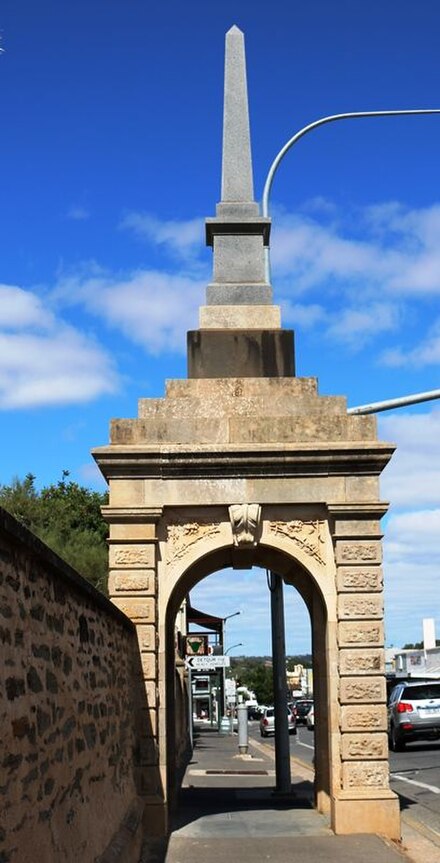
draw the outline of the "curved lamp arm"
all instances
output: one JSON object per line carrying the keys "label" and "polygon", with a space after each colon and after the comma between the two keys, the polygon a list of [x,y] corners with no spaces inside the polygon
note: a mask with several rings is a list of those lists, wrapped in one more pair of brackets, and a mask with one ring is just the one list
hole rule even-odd
{"label": "curved lamp arm", "polygon": [[[268,172],[263,191],[262,202],[262,217],[269,217],[269,199],[274,176],[279,165],[286,153],[290,150],[292,146],[310,131],[323,125],[340,120],[361,118],[412,115],[435,114],[440,113],[440,108],[438,109],[411,109],[357,112],[350,112],[331,115],[321,118],[309,124],[298,131],[293,137],[289,139],[276,156],[271,165]],[[270,282],[270,269],[269,246],[265,247],[266,271],[266,281]]]}

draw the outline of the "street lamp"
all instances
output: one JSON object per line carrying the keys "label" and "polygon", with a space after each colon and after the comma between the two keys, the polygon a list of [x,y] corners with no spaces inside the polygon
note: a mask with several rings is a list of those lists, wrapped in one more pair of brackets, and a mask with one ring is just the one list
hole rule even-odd
{"label": "street lamp", "polygon": [[[221,637],[221,646],[222,654],[225,655],[227,651],[224,650],[224,645],[225,627],[226,621],[232,618],[241,614],[241,611],[237,611],[222,618]],[[223,714],[227,713],[226,712],[226,691],[225,680],[226,672],[225,667],[223,667],[222,680],[222,694]]]}
{"label": "street lamp", "polygon": [[224,651],[224,655],[226,655],[233,649],[240,646],[243,646],[243,643],[240,642],[231,646],[226,650]]}
{"label": "street lamp", "polygon": [[[340,120],[396,116],[439,114],[440,109],[403,109],[399,110],[368,111],[362,112],[347,112],[323,117],[302,128],[289,139],[277,154],[269,169],[264,186],[262,200],[262,217],[269,218],[269,201],[273,180],[280,163],[291,147],[310,131],[323,125]],[[349,409],[347,413],[360,414],[375,413],[381,411],[432,400],[440,398],[440,389],[369,405],[364,405]],[[264,247],[265,263],[265,274],[266,282],[270,283],[270,252],[268,245]]]}

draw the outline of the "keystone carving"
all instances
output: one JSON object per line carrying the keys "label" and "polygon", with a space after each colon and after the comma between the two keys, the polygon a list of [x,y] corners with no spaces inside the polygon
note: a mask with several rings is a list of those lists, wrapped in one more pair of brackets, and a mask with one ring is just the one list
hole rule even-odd
{"label": "keystone carving", "polygon": [[288,538],[294,542],[301,550],[323,565],[325,564],[324,551],[325,541],[323,533],[324,522],[317,520],[308,520],[304,521],[299,519],[286,522],[275,522],[273,521],[269,523],[269,530],[274,533]]}
{"label": "keystone carving", "polygon": [[203,539],[220,534],[221,527],[220,523],[193,521],[194,522],[176,523],[168,525],[167,532],[167,563],[170,564],[185,557],[189,552],[193,545]]}
{"label": "keystone carving", "polygon": [[234,545],[240,547],[253,547],[257,545],[259,531],[261,520],[261,506],[258,504],[236,504],[229,506],[229,514],[233,537]]}

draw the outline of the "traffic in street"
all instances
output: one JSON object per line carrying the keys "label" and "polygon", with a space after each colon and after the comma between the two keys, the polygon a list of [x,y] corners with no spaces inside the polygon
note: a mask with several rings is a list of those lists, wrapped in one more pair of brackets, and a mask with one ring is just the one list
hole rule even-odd
{"label": "traffic in street", "polygon": [[[418,821],[426,831],[428,836],[440,842],[440,741],[421,741],[408,744],[403,752],[390,752],[391,787],[399,795],[402,815],[410,822]],[[297,725],[297,734],[290,736],[290,754],[312,768],[314,752],[314,734],[303,725]],[[249,738],[262,743],[258,721],[249,721]],[[274,736],[269,736],[264,739],[264,745],[274,748],[275,742]]]}

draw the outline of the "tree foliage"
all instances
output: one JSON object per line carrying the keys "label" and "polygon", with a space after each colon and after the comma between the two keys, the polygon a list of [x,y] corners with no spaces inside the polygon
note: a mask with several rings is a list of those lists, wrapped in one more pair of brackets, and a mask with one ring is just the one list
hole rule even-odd
{"label": "tree foliage", "polygon": [[[238,683],[253,691],[259,704],[264,704],[268,705],[273,704],[274,698],[272,661],[270,657],[257,657],[231,657],[231,671]],[[289,670],[300,663],[304,667],[311,667],[311,655],[288,656],[285,667]]]}
{"label": "tree foliage", "polygon": [[62,478],[58,483],[43,487],[40,491],[36,488],[34,475],[28,474],[24,480],[15,478],[10,485],[0,485],[0,505],[37,536],[69,564],[101,591],[106,592],[108,564],[106,539],[107,535],[107,528],[100,511],[101,506],[107,503],[107,494],[93,491],[70,480],[68,471],[63,471]]}

